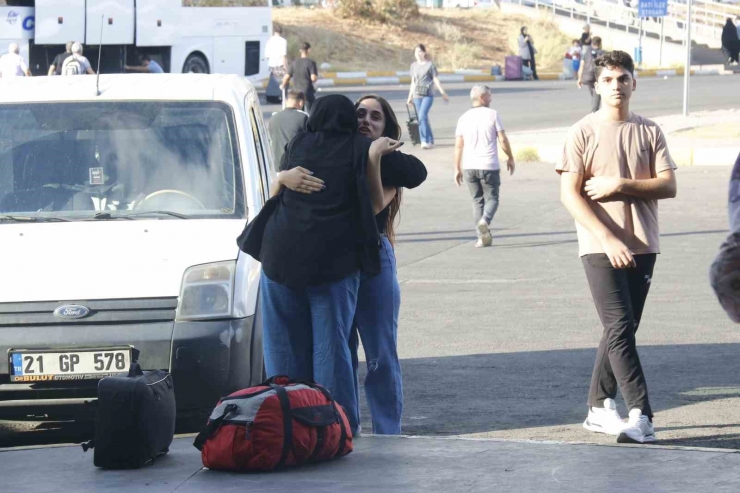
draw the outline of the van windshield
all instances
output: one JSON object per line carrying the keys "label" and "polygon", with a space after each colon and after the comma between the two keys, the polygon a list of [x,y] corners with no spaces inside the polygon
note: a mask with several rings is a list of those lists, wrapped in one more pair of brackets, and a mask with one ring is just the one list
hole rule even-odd
{"label": "van windshield", "polygon": [[0,222],[11,220],[75,220],[129,218],[245,218],[243,190],[232,111],[227,104],[216,102],[152,102],[84,102],[0,104]]}

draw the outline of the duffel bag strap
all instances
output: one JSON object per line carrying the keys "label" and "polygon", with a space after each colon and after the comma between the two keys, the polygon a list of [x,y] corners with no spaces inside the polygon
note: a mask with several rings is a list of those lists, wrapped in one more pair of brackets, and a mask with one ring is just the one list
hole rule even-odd
{"label": "duffel bag strap", "polygon": [[277,464],[276,469],[284,466],[293,444],[293,432],[292,413],[288,394],[284,387],[276,384],[270,384],[270,386],[276,393],[280,403],[283,416],[284,432],[284,439],[282,451],[280,459]]}
{"label": "duffel bag strap", "polygon": [[202,451],[203,448],[206,442],[218,429],[221,425],[224,419],[230,414],[238,409],[237,404],[228,404],[224,409],[223,414],[219,417],[210,421],[202,431],[196,437],[193,444],[195,448]]}

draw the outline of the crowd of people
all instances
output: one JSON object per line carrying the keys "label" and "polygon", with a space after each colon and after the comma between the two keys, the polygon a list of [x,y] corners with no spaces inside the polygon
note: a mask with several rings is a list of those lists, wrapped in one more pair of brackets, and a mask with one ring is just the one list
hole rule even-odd
{"label": "crowd of people", "polygon": [[[313,379],[329,388],[347,411],[354,433],[360,432],[358,361],[359,340],[365,351],[367,374],[364,384],[375,434],[400,434],[404,388],[396,345],[401,294],[396,271],[394,248],[394,220],[401,206],[401,189],[419,187],[426,179],[426,168],[418,158],[401,152],[401,127],[387,100],[375,95],[362,96],[355,102],[336,94],[315,99],[309,116],[300,111],[307,97],[297,88],[287,93],[287,108],[274,116],[269,128],[280,166],[269,203],[250,225],[259,225],[258,246],[247,252],[262,260],[261,298],[267,375],[286,374],[295,379]],[[576,222],[579,252],[603,330],[592,375],[585,429],[616,436],[619,442],[644,443],[656,441],[652,409],[635,338],[650,287],[659,247],[657,201],[676,196],[675,166],[660,128],[653,122],[630,111],[630,101],[636,85],[634,60],[624,51],[603,52],[600,39],[586,30],[578,43],[580,59],[578,86],[588,86],[592,97],[591,112],[569,130],[559,165],[561,200]],[[516,165],[500,114],[492,107],[491,89],[477,84],[470,91],[471,108],[459,118],[455,134],[454,183],[468,186],[473,204],[473,226],[478,237],[475,247],[486,247],[492,244],[490,225],[498,209],[501,165],[498,146],[506,156],[506,170],[513,175]],[[422,141],[428,149],[435,140],[430,127],[422,122],[433,102],[435,88],[446,95],[424,46],[418,45],[411,70],[412,80],[407,103],[419,107]],[[618,412],[615,401],[619,389],[629,410],[626,422]],[[520,35],[528,51],[533,45],[524,28]],[[300,69],[304,81],[310,80],[311,70]],[[284,80],[300,77],[295,69]]]}

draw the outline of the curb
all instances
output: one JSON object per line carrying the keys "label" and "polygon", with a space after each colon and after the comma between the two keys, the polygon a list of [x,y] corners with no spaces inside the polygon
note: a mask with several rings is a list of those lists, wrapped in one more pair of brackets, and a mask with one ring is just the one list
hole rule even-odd
{"label": "curb", "polygon": [[[367,72],[330,72],[320,73],[316,86],[321,87],[355,86],[374,85],[401,85],[410,83],[411,79],[408,71],[393,72],[389,71],[369,71]],[[507,80],[503,75],[498,76],[490,75],[489,71],[469,69],[471,70],[439,71],[439,78],[441,82],[450,83],[473,82],[499,82]],[[684,69],[658,69],[636,70],[635,78],[654,78],[684,76]],[[734,72],[715,68],[713,69],[691,69],[691,75],[734,75]],[[540,80],[550,81],[557,80],[574,80],[561,73],[539,73]],[[267,79],[262,82],[262,88],[267,87]]]}

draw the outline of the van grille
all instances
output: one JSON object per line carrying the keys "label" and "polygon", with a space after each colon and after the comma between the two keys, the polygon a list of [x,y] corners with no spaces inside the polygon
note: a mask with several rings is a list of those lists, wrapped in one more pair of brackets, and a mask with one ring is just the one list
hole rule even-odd
{"label": "van grille", "polygon": [[[107,300],[29,302],[9,303],[0,303],[0,327],[38,325],[57,325],[70,324],[79,325],[92,324],[99,325],[112,324],[174,321],[178,300],[176,296],[166,298],[123,299]],[[88,315],[83,318],[75,319],[66,319],[55,316],[54,311],[63,305],[82,305],[90,310]]]}

